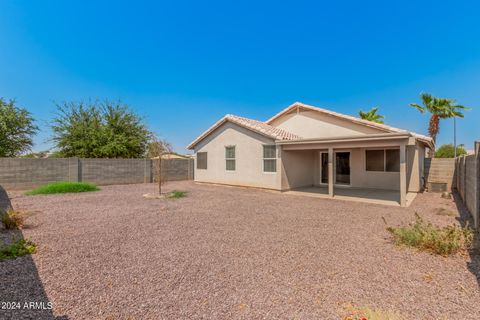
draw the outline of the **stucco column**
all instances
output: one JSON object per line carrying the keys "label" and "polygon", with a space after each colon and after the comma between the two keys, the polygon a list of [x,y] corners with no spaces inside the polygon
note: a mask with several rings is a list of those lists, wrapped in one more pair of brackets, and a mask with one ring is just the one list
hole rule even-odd
{"label": "stucco column", "polygon": [[400,147],[400,205],[403,207],[407,206],[406,205],[406,197],[407,193],[406,180],[406,148],[405,144],[401,144]]}
{"label": "stucco column", "polygon": [[333,148],[331,147],[329,147],[328,152],[328,193],[330,197],[333,197],[334,195],[334,183],[333,164]]}

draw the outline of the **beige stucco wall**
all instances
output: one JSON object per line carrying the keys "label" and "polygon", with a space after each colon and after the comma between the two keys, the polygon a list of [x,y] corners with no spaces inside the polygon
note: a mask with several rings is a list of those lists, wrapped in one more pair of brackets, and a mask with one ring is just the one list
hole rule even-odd
{"label": "beige stucco wall", "polygon": [[370,188],[374,188],[392,190],[400,190],[400,176],[399,172],[380,172],[366,171],[366,148],[359,148],[351,150],[351,179],[352,187]]}
{"label": "beige stucco wall", "polygon": [[[314,143],[306,145],[287,145],[277,146],[277,173],[263,173],[263,144],[273,144],[274,140],[253,132],[237,125],[227,122],[218,128],[195,147],[194,152],[208,152],[208,166],[207,170],[195,169],[195,181],[257,187],[279,190],[286,190],[305,186],[318,185],[320,181],[320,158],[319,153],[321,148],[330,147],[351,152],[351,186],[361,188],[374,188],[394,190],[400,190],[400,174],[396,172],[366,172],[365,153],[366,149],[377,148],[398,148],[399,144],[411,144],[407,149],[407,189],[411,192],[417,192],[422,189],[423,163],[425,155],[425,148],[423,144],[417,142],[412,145],[409,139],[336,143],[332,145],[318,145]],[[327,117],[318,113],[306,112],[298,114],[291,114],[275,121],[274,124],[307,138],[312,137],[319,137],[317,133],[322,134],[327,137],[369,133],[379,133],[374,129],[356,125],[348,122],[349,128],[340,120],[330,117],[327,123],[318,118]],[[236,171],[226,171],[225,158],[225,146],[236,145]]]}
{"label": "beige stucco wall", "polygon": [[425,146],[418,142],[414,145],[407,146],[406,152],[407,170],[407,188],[408,192],[419,192],[423,190],[424,165],[425,151]]}
{"label": "beige stucco wall", "polygon": [[[232,185],[250,186],[273,189],[280,189],[280,159],[277,160],[277,173],[263,173],[263,144],[274,144],[273,140],[258,134],[232,123],[228,122],[220,127],[197,145],[194,149],[195,153],[200,152],[208,152],[207,157],[207,170],[197,169],[195,164],[195,181],[200,182],[218,183]],[[236,171],[226,171],[225,146],[236,145]]]}
{"label": "beige stucco wall", "polygon": [[[385,149],[372,147],[370,148],[359,148],[343,149],[351,152],[350,164],[351,168],[351,186],[359,188],[374,188],[392,190],[400,190],[400,172],[375,172],[366,170],[366,150],[371,149]],[[422,190],[423,186],[423,161],[425,154],[425,149],[423,145],[417,144],[416,146],[407,146],[407,190],[410,192],[418,192]],[[320,170],[318,170],[314,179],[315,186],[320,183]],[[319,155],[319,151],[315,161],[315,165],[320,168]]]}
{"label": "beige stucco wall", "polygon": [[270,124],[298,135],[303,138],[322,138],[370,134],[383,133],[381,130],[353,123],[350,121],[312,111],[307,111],[303,110],[298,113],[292,113],[282,116]]}
{"label": "beige stucco wall", "polygon": [[[362,188],[374,188],[392,190],[399,190],[400,182],[400,176],[398,172],[378,172],[366,171],[366,166],[365,153],[368,148],[348,148],[335,151],[346,151],[350,152],[350,177],[351,187]],[[318,168],[314,178],[314,185],[320,185],[320,175],[321,174],[319,157],[320,152],[315,152],[317,156],[314,160],[315,164]],[[323,152],[327,152],[327,150],[322,150]]]}
{"label": "beige stucco wall", "polygon": [[[331,145],[336,151],[342,150],[351,152],[351,186],[361,188],[375,188],[393,190],[400,190],[400,172],[376,172],[366,171],[365,152],[368,149],[374,149],[397,148],[401,144],[408,144],[407,140],[387,140],[385,141],[353,142],[341,144],[339,143]],[[407,146],[407,190],[410,192],[420,192],[423,188],[423,180],[424,170],[423,166],[425,155],[425,147],[422,143],[414,142],[415,144]],[[322,151],[326,152],[325,146],[317,145],[313,143],[306,145],[284,145],[283,148],[291,152],[309,149],[315,149],[313,158],[314,168],[312,171],[314,175],[314,185],[320,184],[320,160],[319,152]]]}
{"label": "beige stucco wall", "polygon": [[281,170],[281,182],[282,190],[287,190],[300,187],[313,186],[315,177],[315,151],[311,150],[303,150],[299,151],[281,151],[281,161],[282,165]]}

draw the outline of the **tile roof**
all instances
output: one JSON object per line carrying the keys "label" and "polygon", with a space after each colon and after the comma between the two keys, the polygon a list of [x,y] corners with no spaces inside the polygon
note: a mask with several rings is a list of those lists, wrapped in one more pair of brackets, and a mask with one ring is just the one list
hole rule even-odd
{"label": "tile roof", "polygon": [[278,140],[291,140],[300,139],[300,137],[294,134],[287,131],[270,125],[263,122],[234,115],[229,114],[225,117],[233,122],[247,127],[253,130],[264,134]]}
{"label": "tile roof", "polygon": [[294,109],[298,107],[303,109],[310,110],[351,121],[352,122],[360,124],[388,132],[403,133],[409,133],[414,137],[429,143],[433,144],[433,139],[430,137],[406,130],[397,128],[384,124],[373,122],[352,116],[339,113],[325,109],[305,104],[299,102],[295,102],[295,103],[286,108],[265,122],[265,123],[270,124],[275,120]]}
{"label": "tile roof", "polygon": [[227,114],[206,131],[203,133],[189,145],[186,147],[191,150],[195,145],[205,138],[212,132],[220,126],[226,122],[231,122],[236,124],[242,127],[249,129],[262,135],[266,136],[275,140],[292,140],[301,139],[301,137],[287,131],[270,125],[264,122],[259,121],[238,116],[229,114]]}
{"label": "tile roof", "polygon": [[405,133],[427,144],[429,147],[434,148],[433,138],[413,132],[397,128],[384,124],[377,123],[347,115],[305,104],[298,102],[296,102],[280,112],[268,120],[264,122],[229,114],[226,115],[186,147],[191,150],[192,148],[225,122],[231,122],[248,129],[273,139],[278,140],[299,140],[303,138],[287,131],[271,125],[272,122],[277,119],[295,109],[300,108],[314,111],[350,121],[359,124],[373,128],[375,128],[388,133]]}

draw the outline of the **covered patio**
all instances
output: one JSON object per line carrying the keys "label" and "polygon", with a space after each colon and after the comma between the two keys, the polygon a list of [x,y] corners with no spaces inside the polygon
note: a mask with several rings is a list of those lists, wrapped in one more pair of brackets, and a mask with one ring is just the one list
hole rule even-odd
{"label": "covered patio", "polygon": [[405,207],[410,205],[417,193],[423,189],[423,159],[425,150],[410,133],[387,133],[318,139],[308,139],[278,142],[281,148],[282,170],[282,190],[288,194],[322,197],[385,204]]}
{"label": "covered patio", "polygon": [[[367,188],[350,188],[334,187],[334,194],[331,198],[328,192],[328,187],[324,186],[314,186],[310,187],[303,187],[284,192],[285,194],[323,198],[330,198],[348,201],[358,201],[362,202],[396,206],[400,206],[400,196],[398,191],[394,190],[390,190]],[[417,194],[409,191],[406,196],[406,207],[410,206]]]}

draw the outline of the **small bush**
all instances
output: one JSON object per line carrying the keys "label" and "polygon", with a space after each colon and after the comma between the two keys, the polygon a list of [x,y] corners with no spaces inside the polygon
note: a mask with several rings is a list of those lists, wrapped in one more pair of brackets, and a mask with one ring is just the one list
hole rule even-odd
{"label": "small bush", "polygon": [[393,237],[395,244],[418,248],[418,249],[445,256],[457,253],[458,251],[469,249],[473,243],[474,233],[469,227],[459,227],[454,225],[441,228],[436,227],[429,223],[425,223],[417,213],[415,223],[402,227],[393,228],[391,227],[386,229],[393,235]]}
{"label": "small bush", "polygon": [[25,219],[25,215],[23,212],[12,210],[14,209],[7,209],[6,213],[1,214],[1,218],[0,219],[1,221],[4,225],[6,229],[20,229],[24,224]]}
{"label": "small bush", "polygon": [[400,314],[393,311],[388,310],[374,309],[367,307],[359,308],[351,306],[347,306],[346,309],[348,311],[348,315],[342,318],[345,320],[399,320],[403,319]]}
{"label": "small bush", "polygon": [[18,240],[14,239],[12,243],[8,245],[0,243],[0,261],[8,259],[14,259],[18,257],[26,255],[35,253],[37,249],[37,245],[31,241],[22,239]]}
{"label": "small bush", "polygon": [[[455,153],[455,149],[453,144],[445,144],[436,149],[435,153],[435,157],[438,158],[454,158]],[[467,151],[465,149],[463,145],[458,145],[456,148],[456,155],[458,156],[467,155]]]}
{"label": "small bush", "polygon": [[82,182],[56,182],[45,185],[33,190],[26,193],[27,195],[50,194],[67,193],[90,192],[99,190],[96,185],[90,183]]}
{"label": "small bush", "polygon": [[179,191],[175,190],[167,194],[167,198],[174,199],[182,198],[186,196],[186,192],[184,191]]}

